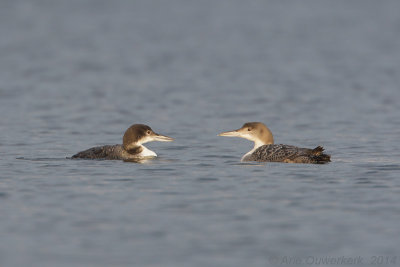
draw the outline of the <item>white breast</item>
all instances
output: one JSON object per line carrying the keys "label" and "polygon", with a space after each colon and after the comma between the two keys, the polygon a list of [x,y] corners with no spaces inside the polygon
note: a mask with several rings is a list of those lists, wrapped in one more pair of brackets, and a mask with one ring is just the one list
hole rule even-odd
{"label": "white breast", "polygon": [[153,151],[152,151],[145,147],[146,146],[141,145],[141,146],[143,150],[138,156],[141,157],[157,157],[157,154]]}

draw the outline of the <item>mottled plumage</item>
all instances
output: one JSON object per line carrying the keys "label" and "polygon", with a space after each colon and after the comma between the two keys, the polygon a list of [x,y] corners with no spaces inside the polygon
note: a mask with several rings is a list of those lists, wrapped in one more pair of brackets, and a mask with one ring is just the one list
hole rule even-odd
{"label": "mottled plumage", "polygon": [[240,129],[221,133],[220,136],[239,137],[247,139],[254,142],[254,148],[242,157],[242,161],[274,162],[297,163],[325,163],[330,162],[330,155],[325,154],[323,153],[324,149],[320,146],[313,149],[296,147],[297,146],[285,145],[281,144],[275,145],[272,133],[263,123],[257,122],[250,122],[244,124]]}
{"label": "mottled plumage", "polygon": [[325,163],[330,161],[330,156],[321,152],[325,149],[319,146],[314,149],[300,148],[295,146],[280,144],[270,144],[261,146],[256,149],[250,154],[245,156],[242,161],[276,162],[297,163]]}
{"label": "mottled plumage", "polygon": [[72,156],[73,159],[77,158],[94,159],[118,160],[125,160],[129,159],[136,158],[135,154],[131,154],[124,149],[122,145],[109,145],[94,147],[80,152]]}

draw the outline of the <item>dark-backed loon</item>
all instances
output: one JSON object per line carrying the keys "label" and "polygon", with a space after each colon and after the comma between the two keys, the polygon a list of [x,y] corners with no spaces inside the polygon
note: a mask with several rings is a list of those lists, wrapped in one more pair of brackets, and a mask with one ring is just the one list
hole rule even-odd
{"label": "dark-backed loon", "polygon": [[149,126],[141,124],[134,124],[127,129],[124,134],[123,139],[123,145],[109,145],[94,147],[78,153],[72,156],[73,159],[79,158],[88,159],[96,159],[119,160],[134,160],[146,158],[156,157],[158,155],[144,146],[142,145],[147,142],[156,141],[160,141],[164,142],[169,141],[173,141],[173,138],[155,133]]}
{"label": "dark-backed loon", "polygon": [[247,122],[239,129],[220,133],[219,136],[236,137],[244,138],[254,142],[254,148],[242,157],[241,161],[275,162],[296,163],[318,163],[320,164],[330,162],[330,155],[324,154],[323,151],[324,151],[323,147],[319,146],[313,149],[305,148],[300,148],[295,146],[280,144],[274,144],[273,136],[270,130],[261,122]]}

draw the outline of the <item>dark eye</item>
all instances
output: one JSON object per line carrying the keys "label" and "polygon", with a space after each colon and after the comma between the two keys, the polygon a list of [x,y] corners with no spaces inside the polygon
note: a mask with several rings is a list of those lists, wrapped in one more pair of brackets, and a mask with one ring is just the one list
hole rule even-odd
{"label": "dark eye", "polygon": [[151,131],[149,130],[147,130],[146,134],[149,135],[151,134]]}
{"label": "dark eye", "polygon": [[251,131],[251,129],[249,128],[246,130]]}

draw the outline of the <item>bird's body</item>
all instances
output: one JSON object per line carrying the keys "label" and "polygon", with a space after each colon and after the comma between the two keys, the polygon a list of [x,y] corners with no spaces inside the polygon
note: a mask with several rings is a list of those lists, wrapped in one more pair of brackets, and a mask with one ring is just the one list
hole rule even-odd
{"label": "bird's body", "polygon": [[295,146],[280,144],[271,144],[267,145],[263,145],[259,147],[250,153],[245,155],[242,159],[242,161],[263,161],[274,162],[297,163],[324,163],[329,161],[329,156],[321,152],[325,149],[319,146],[314,149],[300,148]]}
{"label": "bird's body", "polygon": [[313,149],[296,147],[296,146],[280,144],[274,144],[274,140],[271,131],[263,124],[259,122],[251,122],[243,125],[243,127],[237,130],[220,133],[220,136],[239,137],[254,141],[254,148],[243,156],[241,160],[244,161],[271,162],[298,163],[314,163],[318,164],[330,162],[330,155],[324,154],[323,151],[324,151],[323,147],[319,146]]}
{"label": "bird's body", "polygon": [[142,144],[152,141],[172,141],[172,138],[154,133],[152,129],[148,125],[136,124],[128,128],[125,133],[123,137],[123,144],[109,145],[94,147],[80,152],[72,156],[73,159],[94,159],[117,160],[132,160],[155,157],[158,155],[144,146]]}
{"label": "bird's body", "polygon": [[122,145],[115,144],[117,145],[107,145],[89,148],[89,149],[82,151],[72,156],[72,158],[98,159],[115,160],[124,160],[138,157],[134,154],[130,154],[125,150],[124,149]]}

